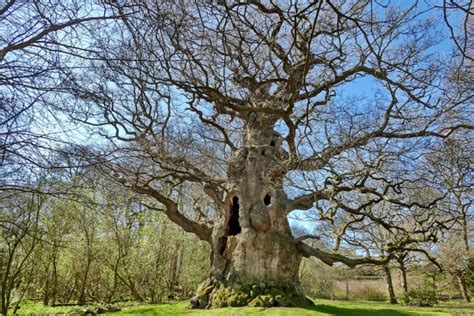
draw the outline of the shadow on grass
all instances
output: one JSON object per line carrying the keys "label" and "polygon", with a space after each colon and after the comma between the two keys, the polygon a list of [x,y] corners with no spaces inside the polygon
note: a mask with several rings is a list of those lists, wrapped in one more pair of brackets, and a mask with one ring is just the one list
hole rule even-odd
{"label": "shadow on grass", "polygon": [[165,316],[172,315],[186,315],[193,314],[196,310],[189,309],[186,307],[182,307],[170,304],[165,304],[161,305],[157,305],[148,307],[142,306],[137,308],[125,309],[121,311],[110,313],[106,313],[102,315],[106,316],[129,315],[147,315],[162,316],[167,315]]}
{"label": "shadow on grass", "polygon": [[[125,315],[123,314],[138,315],[142,314],[151,315],[171,315],[169,311],[160,310],[155,308],[145,308],[137,310],[129,311],[122,311],[115,313],[106,313],[105,315],[109,316],[114,315]],[[180,315],[183,313],[176,313],[173,315]]]}
{"label": "shadow on grass", "polygon": [[414,311],[404,311],[392,309],[369,309],[349,307],[340,307],[329,305],[320,304],[316,304],[316,306],[307,309],[330,315],[334,315],[355,316],[396,316],[419,315]]}
{"label": "shadow on grass", "polygon": [[[218,309],[210,311],[208,310],[196,310],[176,308],[176,309],[149,307],[151,308],[141,308],[137,310],[130,311],[131,314],[140,315],[153,315],[157,316],[166,315],[217,315],[260,315],[263,311],[265,315],[299,315],[297,310],[293,311],[290,309],[280,310],[279,308],[259,309],[252,310],[235,308],[237,309],[226,309],[222,310]],[[415,311],[405,311],[386,308],[380,309],[369,309],[353,307],[339,307],[330,305],[318,304],[314,307],[304,308],[308,313],[304,313],[304,315],[311,315],[309,313],[313,312],[318,315],[339,316],[399,316],[428,315],[424,313],[418,313]],[[127,313],[125,310],[124,312],[118,314]],[[114,314],[106,314],[110,316]]]}
{"label": "shadow on grass", "polygon": [[462,307],[455,305],[454,308],[424,309],[406,306],[384,306],[384,304],[369,305],[358,302],[354,302],[354,304],[338,304],[337,301],[333,303],[325,302],[316,303],[316,305],[308,308],[287,308],[283,307],[265,308],[255,308],[243,307],[202,310],[188,309],[188,305],[184,302],[173,304],[168,304],[145,306],[141,306],[126,308],[119,312],[107,314],[116,316],[125,314],[162,316],[163,315],[186,316],[192,315],[197,316],[238,316],[242,315],[249,316],[262,316],[266,315],[281,316],[300,316],[304,315],[309,316],[399,316],[457,315],[474,315],[469,312],[473,311],[471,304]]}

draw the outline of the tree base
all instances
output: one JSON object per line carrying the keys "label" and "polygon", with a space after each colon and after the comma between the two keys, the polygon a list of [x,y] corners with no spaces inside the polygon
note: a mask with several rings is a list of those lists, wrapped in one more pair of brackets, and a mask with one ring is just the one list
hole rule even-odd
{"label": "tree base", "polygon": [[190,304],[190,308],[197,309],[209,309],[227,307],[238,307],[242,306],[259,307],[273,307],[277,306],[290,307],[309,307],[315,305],[312,301],[306,297],[300,287],[295,285],[283,285],[279,286],[271,285],[255,285],[243,286],[238,284],[226,285],[226,284],[208,279],[200,285],[195,295],[191,300]]}

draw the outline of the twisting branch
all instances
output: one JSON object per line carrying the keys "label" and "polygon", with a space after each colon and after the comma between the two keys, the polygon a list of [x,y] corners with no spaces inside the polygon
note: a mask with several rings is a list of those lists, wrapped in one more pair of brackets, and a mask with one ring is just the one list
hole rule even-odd
{"label": "twisting branch", "polygon": [[177,204],[173,201],[162,194],[158,191],[148,186],[133,185],[131,188],[134,191],[138,193],[147,195],[152,197],[165,206],[164,210],[160,208],[151,207],[151,209],[160,211],[164,211],[167,217],[182,228],[187,232],[193,233],[199,237],[200,239],[211,243],[211,237],[212,233],[211,229],[203,224],[198,223],[191,220],[186,217],[179,212]]}
{"label": "twisting branch", "polygon": [[315,257],[319,259],[325,263],[331,266],[336,262],[342,263],[352,268],[357,267],[355,266],[366,264],[377,265],[381,265],[385,264],[391,260],[395,256],[392,254],[377,259],[368,257],[362,258],[351,258],[335,253],[331,253],[323,251],[317,248],[312,247],[302,242],[298,242],[297,246],[304,257]]}

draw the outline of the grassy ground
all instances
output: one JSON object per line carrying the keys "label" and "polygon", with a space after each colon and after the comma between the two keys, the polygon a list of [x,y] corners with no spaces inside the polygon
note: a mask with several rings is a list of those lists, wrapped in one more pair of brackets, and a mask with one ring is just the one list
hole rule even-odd
{"label": "grassy ground", "polygon": [[[335,315],[348,316],[395,316],[418,315],[474,315],[474,304],[465,304],[454,302],[443,304],[430,308],[424,308],[393,305],[377,302],[353,301],[335,301],[318,299],[315,307],[310,309],[290,308],[231,308],[227,308],[215,310],[191,310],[187,308],[188,302],[180,302],[171,304],[153,305],[146,305],[123,308],[121,312],[106,314],[110,316],[123,314],[146,315],[193,315],[197,316],[202,315],[220,316],[235,315],[279,315],[298,316],[302,315],[321,316]],[[79,311],[86,309],[95,309],[91,306],[45,307],[36,303],[25,303],[18,311],[19,314],[61,314],[71,312],[72,310]]]}

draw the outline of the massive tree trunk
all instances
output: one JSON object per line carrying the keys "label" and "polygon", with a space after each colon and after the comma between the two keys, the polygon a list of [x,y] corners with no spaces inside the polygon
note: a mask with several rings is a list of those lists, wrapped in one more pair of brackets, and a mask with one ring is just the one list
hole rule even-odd
{"label": "massive tree trunk", "polygon": [[228,306],[303,306],[311,304],[302,291],[298,278],[299,268],[302,257],[297,248],[297,244],[292,236],[287,217],[287,208],[288,200],[282,186],[282,175],[268,177],[270,172],[287,154],[280,146],[278,136],[273,131],[273,124],[267,124],[268,128],[258,125],[253,129],[249,122],[243,147],[235,152],[229,166],[228,174],[229,182],[228,194],[224,200],[223,220],[213,229],[212,244],[212,272],[210,278],[201,285],[192,301],[192,306],[196,308],[212,308]]}

